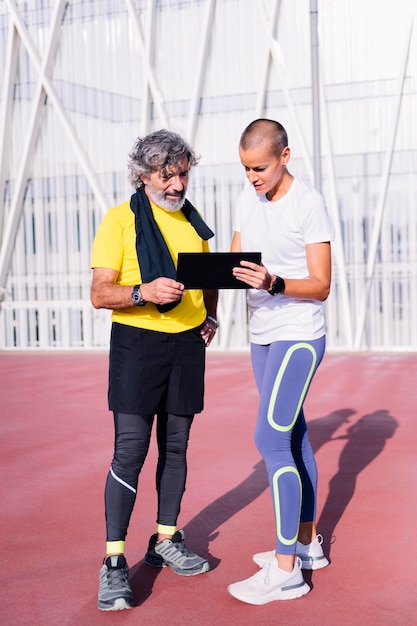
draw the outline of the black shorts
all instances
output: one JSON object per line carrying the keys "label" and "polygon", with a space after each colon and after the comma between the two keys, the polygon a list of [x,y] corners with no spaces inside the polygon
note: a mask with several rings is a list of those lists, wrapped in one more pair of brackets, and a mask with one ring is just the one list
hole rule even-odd
{"label": "black shorts", "polygon": [[192,415],[203,410],[205,356],[206,346],[198,328],[180,333],[165,333],[141,329],[113,322],[111,334],[109,376],[109,410],[117,412],[141,415],[156,414],[159,410],[180,415]]}

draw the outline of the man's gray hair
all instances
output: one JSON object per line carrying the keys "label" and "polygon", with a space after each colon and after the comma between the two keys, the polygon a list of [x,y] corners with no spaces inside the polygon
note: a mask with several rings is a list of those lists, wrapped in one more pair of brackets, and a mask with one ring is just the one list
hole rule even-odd
{"label": "man's gray hair", "polygon": [[143,138],[138,138],[129,154],[128,169],[129,173],[128,178],[133,188],[138,189],[144,186],[140,176],[150,176],[150,174],[158,170],[163,170],[172,165],[175,165],[186,156],[190,168],[198,164],[199,158],[196,154],[191,146],[177,133],[164,129],[149,134]]}

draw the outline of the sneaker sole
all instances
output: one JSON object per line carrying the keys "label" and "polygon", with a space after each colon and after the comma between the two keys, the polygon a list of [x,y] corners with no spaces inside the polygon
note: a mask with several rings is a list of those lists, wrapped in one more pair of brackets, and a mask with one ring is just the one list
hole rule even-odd
{"label": "sneaker sole", "polygon": [[187,570],[185,569],[176,568],[175,566],[165,562],[165,566],[167,566],[171,568],[173,572],[179,575],[186,576],[193,576],[205,573],[210,571],[210,566],[208,562],[206,562],[196,568]]}
{"label": "sneaker sole", "polygon": [[160,557],[154,557],[147,554],[145,557],[145,563],[151,566],[159,568],[159,569],[169,567],[173,570],[176,574],[184,576],[193,576],[201,574],[210,571],[210,566],[208,562],[206,562],[199,566],[195,568],[187,569],[176,568],[176,566],[170,564],[164,560]]}
{"label": "sneaker sole", "polygon": [[120,610],[129,609],[133,608],[133,604],[129,604],[124,598],[117,598],[111,606],[98,602],[98,609],[102,610],[103,611],[113,611]]}
{"label": "sneaker sole", "polygon": [[235,592],[232,584],[228,588],[228,592],[235,598],[242,602],[254,605],[263,605],[273,601],[297,599],[305,595],[311,590],[307,583],[303,582],[298,585],[281,588],[259,597],[245,597],[244,593]]}

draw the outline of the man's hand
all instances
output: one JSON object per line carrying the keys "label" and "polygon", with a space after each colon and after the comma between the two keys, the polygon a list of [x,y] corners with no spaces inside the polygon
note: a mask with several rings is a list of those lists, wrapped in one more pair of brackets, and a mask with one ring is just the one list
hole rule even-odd
{"label": "man's hand", "polygon": [[200,333],[205,342],[207,347],[208,347],[214,338],[218,327],[217,321],[213,318],[207,317],[201,329]]}
{"label": "man's hand", "polygon": [[[91,289],[91,299],[92,303],[95,308],[103,308],[117,310],[128,308],[134,306],[132,299],[132,292],[134,285],[128,286],[124,285],[120,285],[116,283],[118,273],[115,270],[103,268],[95,268],[93,271],[93,277]],[[142,298],[146,301],[156,304],[167,304],[179,300],[185,293],[184,285],[170,278],[162,277],[148,283],[142,284],[140,288]]]}
{"label": "man's hand", "polygon": [[184,285],[172,279],[164,277],[161,277],[154,280],[149,283],[145,283],[141,285],[141,295],[145,301],[160,305],[172,303],[180,299],[185,293]]}

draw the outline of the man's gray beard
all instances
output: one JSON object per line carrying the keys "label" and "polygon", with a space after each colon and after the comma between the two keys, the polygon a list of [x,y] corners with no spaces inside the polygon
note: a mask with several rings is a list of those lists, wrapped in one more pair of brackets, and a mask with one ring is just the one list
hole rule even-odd
{"label": "man's gray beard", "polygon": [[169,212],[176,212],[180,210],[183,206],[185,201],[185,197],[179,197],[178,200],[167,200],[164,192],[158,190],[150,183],[148,183],[147,188],[152,199],[152,201],[160,207]]}

